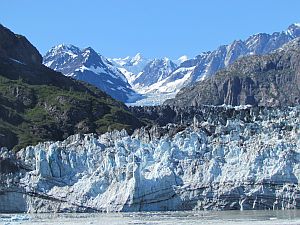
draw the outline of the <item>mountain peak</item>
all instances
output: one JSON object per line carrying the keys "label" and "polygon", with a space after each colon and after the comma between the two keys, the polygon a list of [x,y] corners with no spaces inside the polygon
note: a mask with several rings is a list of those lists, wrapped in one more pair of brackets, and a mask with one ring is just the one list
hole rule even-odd
{"label": "mountain peak", "polygon": [[103,56],[97,53],[92,47],[88,47],[81,49],[73,45],[60,44],[54,47],[45,55],[44,60],[44,64],[49,67],[57,71],[61,72],[67,76],[80,80],[82,80],[93,85],[94,85],[114,98],[124,102],[127,101],[132,101],[136,98],[141,97],[135,93],[131,88],[123,74],[110,62]]}
{"label": "mountain peak", "polygon": [[92,47],[87,47],[88,48],[84,48],[82,51],[83,56],[86,57],[97,57],[97,58],[101,56],[101,55],[96,52]]}
{"label": "mountain peak", "polygon": [[171,60],[167,57],[163,57],[162,60],[166,62],[170,61]]}
{"label": "mountain peak", "polygon": [[181,63],[188,60],[188,56],[186,55],[184,55],[180,57],[177,59],[178,62]]}
{"label": "mountain peak", "polygon": [[137,60],[143,58],[142,54],[140,53],[138,53],[132,58]]}
{"label": "mountain peak", "polygon": [[293,23],[292,25],[296,27],[299,27],[300,29],[300,23]]}
{"label": "mountain peak", "polygon": [[152,60],[147,64],[146,64],[144,68],[138,77],[134,80],[133,84],[137,85],[141,87],[149,86],[153,84],[163,80],[163,79],[167,78],[168,75],[177,68],[177,65],[170,60],[169,58],[165,57],[160,59],[156,58]]}
{"label": "mountain peak", "polygon": [[80,50],[79,49],[78,47],[71,44],[63,44],[65,43],[61,44],[55,46],[50,49],[51,50],[57,51],[70,50],[76,50],[74,49],[78,50],[76,49]]}
{"label": "mountain peak", "polygon": [[81,50],[77,47],[73,45],[69,44],[58,44],[60,45],[53,46],[46,54],[46,56],[48,56],[60,54],[64,53],[74,57],[79,54]]}
{"label": "mountain peak", "polygon": [[300,23],[295,23],[291,24],[288,28],[287,27],[286,34],[290,35],[294,37],[298,37],[300,34]]}
{"label": "mountain peak", "polygon": [[130,61],[131,64],[135,65],[139,63],[139,62],[143,60],[143,57],[141,53],[138,53],[133,57],[132,58]]}

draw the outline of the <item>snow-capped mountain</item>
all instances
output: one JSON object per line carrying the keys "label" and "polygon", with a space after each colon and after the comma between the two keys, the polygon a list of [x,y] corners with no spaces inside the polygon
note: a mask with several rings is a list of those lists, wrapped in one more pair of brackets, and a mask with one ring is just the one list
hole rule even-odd
{"label": "snow-capped mountain", "polygon": [[129,83],[132,84],[139,74],[144,68],[151,60],[144,57],[143,57],[141,53],[138,53],[133,57],[128,56],[124,58],[110,58],[109,61],[119,69],[126,77]]}
{"label": "snow-capped mountain", "polygon": [[167,78],[177,67],[178,66],[169,59],[165,57],[166,58],[160,59],[155,59],[151,61],[146,65],[142,71],[133,82],[133,84],[140,92],[144,92],[145,93],[151,91],[151,86]]}
{"label": "snow-capped mountain", "polygon": [[202,53],[193,59],[187,60],[181,63],[178,68],[174,71],[162,82],[156,86],[158,91],[163,92],[177,92],[182,88],[213,75],[218,71],[226,67],[242,57],[250,55],[260,55],[267,54],[279,48],[286,43],[300,36],[300,24],[296,23],[289,26],[287,30],[280,32],[276,32],[272,34],[260,33],[251,36],[247,39],[243,41],[241,40],[236,40],[228,45],[223,45],[216,49],[217,50]]}
{"label": "snow-capped mountain", "polygon": [[282,47],[286,43],[300,36],[300,24],[295,23],[289,26],[285,31],[272,33],[274,34],[259,33],[251,36],[245,40],[236,40],[228,45],[223,45],[213,51],[204,52],[195,57],[196,58],[189,59],[185,56],[181,57],[177,60],[173,60],[180,65],[176,68],[172,68],[171,72],[157,79],[157,72],[159,68],[153,68],[145,74],[143,69],[143,75],[136,73],[130,81],[138,92],[146,93],[146,99],[142,99],[133,105],[154,105],[159,104],[164,100],[174,97],[179,90],[213,75],[218,71],[230,65],[238,59],[245,56],[254,55],[262,55],[270,53]]}
{"label": "snow-capped mountain", "polygon": [[[157,86],[159,86],[177,67],[176,63],[166,57],[161,59],[155,59],[151,60],[143,57],[139,52],[136,56],[132,57],[121,58],[117,58],[109,59],[126,77],[128,81],[136,92],[143,94],[144,98],[130,105],[156,105],[161,104],[167,99],[173,98],[176,95],[172,92],[171,95],[165,94],[160,94],[164,91],[157,90]],[[174,61],[179,63],[183,62],[187,60],[187,56],[183,56]]]}
{"label": "snow-capped mountain", "polygon": [[72,45],[58,45],[49,50],[44,57],[43,62],[45,65],[55,70],[63,73],[64,75],[72,77],[76,79],[84,81],[94,85],[107,93],[116,99],[125,102],[129,102],[134,101],[140,97],[140,95],[136,93],[128,82],[127,79],[122,72],[118,69],[108,60],[103,56],[97,53],[90,47],[82,49]]}

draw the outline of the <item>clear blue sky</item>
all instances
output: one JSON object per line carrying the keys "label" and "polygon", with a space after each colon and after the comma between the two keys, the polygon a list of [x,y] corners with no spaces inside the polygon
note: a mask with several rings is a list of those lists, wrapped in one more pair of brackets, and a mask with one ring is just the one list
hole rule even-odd
{"label": "clear blue sky", "polygon": [[52,46],[62,43],[70,43],[82,47],[90,46],[107,57],[122,57],[140,52],[147,57],[161,57],[165,56],[176,58],[184,54],[192,57],[206,50],[212,50],[220,45],[229,43],[236,39],[244,39],[253,33],[264,32],[270,33],[285,29],[289,24],[300,21],[300,0],[174,0],[47,0],[0,0],[0,22],[15,32],[25,35],[43,54]]}

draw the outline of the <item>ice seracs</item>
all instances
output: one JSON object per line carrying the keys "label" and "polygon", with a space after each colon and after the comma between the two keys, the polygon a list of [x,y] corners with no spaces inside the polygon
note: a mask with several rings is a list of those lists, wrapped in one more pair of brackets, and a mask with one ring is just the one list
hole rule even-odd
{"label": "ice seracs", "polygon": [[[207,109],[215,119],[205,116],[206,120],[200,121],[201,113],[194,116],[191,126],[182,127],[182,125],[170,124],[164,128],[154,127],[150,129],[142,128],[130,136],[124,131],[114,131],[98,136],[93,134],[83,135],[74,135],[63,141],[42,143],[36,146],[30,146],[18,153],[18,158],[27,168],[31,168],[31,172],[25,172],[20,179],[21,188],[25,194],[25,210],[32,212],[105,211],[136,211],[230,209],[291,209],[300,207],[300,188],[298,182],[300,178],[300,156],[299,147],[300,130],[300,108],[274,109],[246,107],[242,108],[216,107]],[[0,198],[9,197],[3,189]],[[217,111],[223,117],[215,116]],[[7,178],[6,183],[14,182]]]}

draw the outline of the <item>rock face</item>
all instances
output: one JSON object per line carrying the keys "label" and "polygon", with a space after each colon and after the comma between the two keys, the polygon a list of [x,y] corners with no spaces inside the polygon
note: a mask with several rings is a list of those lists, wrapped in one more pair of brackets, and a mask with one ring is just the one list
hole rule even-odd
{"label": "rock face", "polygon": [[193,124],[175,132],[179,125],[171,124],[163,128],[166,132],[161,136],[155,127],[150,132],[146,129],[137,130],[131,137],[124,131],[107,133],[100,136],[92,135],[74,135],[61,142],[47,142],[18,151],[17,159],[29,168],[31,172],[18,172],[20,181],[15,182],[11,179],[4,179],[0,201],[10,197],[11,193],[16,193],[12,187],[19,188],[19,193],[23,193],[26,204],[25,210],[31,212],[105,211],[136,211],[214,209],[287,209],[300,208],[300,189],[298,179],[300,179],[300,129],[300,108],[295,108],[232,108],[212,107],[210,112],[219,111],[219,121],[209,117],[205,120],[194,119]]}
{"label": "rock face", "polygon": [[219,72],[213,77],[198,83],[194,86],[185,88],[178,93],[174,99],[165,101],[165,104],[180,106],[197,105],[205,104],[214,105],[220,105],[224,104],[231,105],[262,105],[266,106],[293,105],[298,105],[300,101],[300,67],[299,63],[300,57],[300,39],[298,38],[285,45],[280,49],[271,54],[264,56],[253,56],[245,57],[237,61],[226,69]]}
{"label": "rock face", "polygon": [[71,45],[58,45],[49,50],[44,57],[43,63],[50,68],[60,72],[69,77],[84,81],[93,85],[97,87],[111,96],[116,99],[125,102],[129,102],[134,101],[141,97],[131,87],[123,73],[118,69],[110,62],[103,56],[97,53],[91,48],[79,49],[78,47]]}
{"label": "rock face", "polygon": [[21,35],[15,34],[8,29],[2,25],[0,23],[0,55],[1,57],[10,58],[17,61],[27,64],[41,64],[42,62],[42,57],[36,48],[33,46],[31,44],[25,37]]}
{"label": "rock face", "polygon": [[[220,123],[224,124],[226,119],[233,117],[245,117],[244,111],[245,113],[248,110],[234,110],[237,108],[246,109],[252,106],[244,106],[234,107],[230,106],[222,107],[218,106],[216,107],[203,105],[199,106],[175,107],[167,105],[160,106],[155,106],[133,107],[129,108],[132,113],[137,117],[144,121],[149,121],[149,127],[156,126],[163,127],[169,124],[169,123],[181,125],[185,127],[193,124],[196,117],[197,121],[203,121],[212,120],[217,122],[215,123]],[[266,107],[257,107],[256,109],[259,113]]]}
{"label": "rock face", "polygon": [[[115,100],[105,93],[92,86],[65,76],[48,68],[41,63],[41,59],[35,49],[26,39],[14,34],[6,28],[2,28],[0,37],[15,37],[15,41],[8,38],[2,40],[0,46],[9,46],[9,51],[0,57],[0,147],[7,147],[10,149],[18,150],[29,145],[36,144],[41,141],[52,140],[62,140],[75,133],[104,133],[111,129],[125,129],[133,131],[133,129],[143,125],[130,113],[125,105]],[[34,60],[30,60],[32,55],[40,58],[36,64]],[[20,47],[22,45],[24,49]]]}

